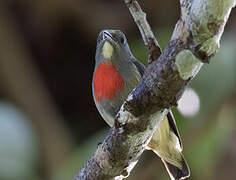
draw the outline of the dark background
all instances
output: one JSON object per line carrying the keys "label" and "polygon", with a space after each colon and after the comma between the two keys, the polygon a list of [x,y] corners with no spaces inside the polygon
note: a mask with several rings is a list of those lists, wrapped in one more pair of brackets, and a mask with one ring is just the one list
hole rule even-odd
{"label": "dark background", "polygon": [[[1,0],[0,5],[0,156],[0,180],[44,180],[51,179],[60,180],[71,179],[88,159],[106,134],[108,127],[100,116],[94,104],[92,97],[91,85],[97,34],[103,29],[120,29],[127,35],[132,51],[136,57],[145,63],[147,55],[137,28],[123,1],[97,0],[36,0],[32,1],[22,0]],[[191,87],[195,92],[200,103],[200,109],[193,115],[189,116],[174,109],[176,120],[182,136],[184,147],[184,153],[191,169],[192,174],[190,179],[218,180],[223,178],[229,180],[236,180],[236,117],[236,75],[235,71],[236,65],[236,13],[233,9],[222,38],[220,51],[212,60],[210,64],[204,66],[198,76],[191,82]],[[162,47],[167,44],[179,15],[179,1],[150,0],[139,2],[148,15],[148,19]],[[159,158],[150,152],[145,152],[129,179],[164,179],[169,178]],[[185,101],[187,107],[195,105]]]}

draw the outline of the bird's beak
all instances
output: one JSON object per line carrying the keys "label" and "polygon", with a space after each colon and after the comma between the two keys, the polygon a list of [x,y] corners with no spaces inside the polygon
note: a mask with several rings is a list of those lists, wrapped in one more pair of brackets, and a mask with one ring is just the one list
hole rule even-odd
{"label": "bird's beak", "polygon": [[115,41],[115,38],[114,40],[113,36],[109,31],[105,30],[102,32],[102,37],[103,41],[107,40],[111,42],[112,43],[116,42]]}

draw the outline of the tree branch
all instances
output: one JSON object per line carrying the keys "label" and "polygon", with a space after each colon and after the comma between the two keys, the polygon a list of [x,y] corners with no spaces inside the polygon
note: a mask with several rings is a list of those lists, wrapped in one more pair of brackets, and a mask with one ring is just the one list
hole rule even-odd
{"label": "tree branch", "polygon": [[160,46],[153,33],[149,24],[146,19],[146,13],[142,11],[142,10],[139,4],[136,0],[123,0],[129,9],[130,12],[135,22],[138,27],[145,45],[147,48],[149,53],[148,60],[148,64],[149,64],[159,57],[161,54],[161,50]]}
{"label": "tree branch", "polygon": [[[181,8],[181,16],[177,24],[170,40],[160,57],[147,67],[142,80],[136,88],[131,93],[121,108],[115,120],[115,125],[111,128],[102,144],[98,146],[98,148],[95,153],[73,180],[92,179],[97,179],[108,180],[113,179],[118,180],[128,176],[130,172],[137,162],[143,152],[151,137],[160,122],[166,114],[169,107],[177,105],[178,100],[181,96],[185,87],[193,78],[197,74],[204,62],[208,62],[210,58],[215,54],[219,47],[219,42],[231,10],[236,4],[236,0],[180,0]],[[130,7],[134,1],[127,1]]]}

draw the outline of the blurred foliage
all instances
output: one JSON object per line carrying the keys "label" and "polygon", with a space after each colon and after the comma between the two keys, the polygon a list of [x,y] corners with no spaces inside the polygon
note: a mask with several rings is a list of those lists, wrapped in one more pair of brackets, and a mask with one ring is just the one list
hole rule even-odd
{"label": "blurred foliage", "polygon": [[72,154],[71,158],[66,162],[63,168],[59,172],[61,173],[56,174],[54,178],[53,176],[53,180],[58,180],[71,179],[75,176],[78,171],[78,169],[81,169],[82,168],[84,164],[93,154],[96,151],[97,147],[98,144],[103,141],[108,130],[107,128],[103,129],[104,130],[99,131],[91,137],[87,139],[81,144],[79,146],[76,151]]}
{"label": "blurred foliage", "polygon": [[1,121],[0,130],[0,160],[1,158],[0,165],[0,178],[6,180],[18,179],[19,180],[28,180],[35,176],[35,170],[37,154],[37,149],[35,133],[32,131],[32,127],[28,123],[25,116],[17,109],[10,104],[5,102],[0,102],[0,123]]}
{"label": "blurred foliage", "polygon": [[[108,131],[108,127],[102,119],[97,111],[92,98],[91,84],[94,62],[94,55],[96,48],[96,37],[101,29],[118,28],[126,33],[133,54],[146,65],[147,53],[139,33],[125,5],[121,2],[112,2],[108,0],[93,1],[71,0],[51,1],[41,0],[30,1],[18,0],[9,1],[0,1],[0,129],[0,180],[25,180],[29,179],[36,180],[57,180],[72,179],[94,152],[98,143],[102,141]],[[200,102],[200,111],[193,117],[186,117],[179,113],[177,109],[173,109],[184,145],[184,153],[191,169],[191,179],[216,180],[220,179],[235,180],[236,156],[236,118],[236,65],[235,10],[233,10],[221,42],[220,50],[210,63],[205,65],[189,86],[198,94]],[[140,2],[147,14],[148,19],[155,30],[155,34],[162,48],[166,46],[173,30],[178,16],[178,1],[172,1],[150,0],[151,1]],[[137,180],[170,179],[161,161],[154,153],[147,151],[142,156],[139,162],[132,172],[129,178]]]}

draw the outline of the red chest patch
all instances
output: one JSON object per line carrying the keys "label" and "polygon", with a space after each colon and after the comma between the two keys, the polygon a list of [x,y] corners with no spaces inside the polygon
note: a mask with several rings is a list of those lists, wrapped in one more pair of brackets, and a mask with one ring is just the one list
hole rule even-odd
{"label": "red chest patch", "polygon": [[109,99],[110,100],[114,98],[118,92],[122,90],[124,87],[124,81],[122,77],[115,67],[115,66],[109,63],[103,63],[99,65],[98,66],[96,72],[95,70],[94,79],[94,90],[96,101],[99,102],[101,101],[101,98]]}

